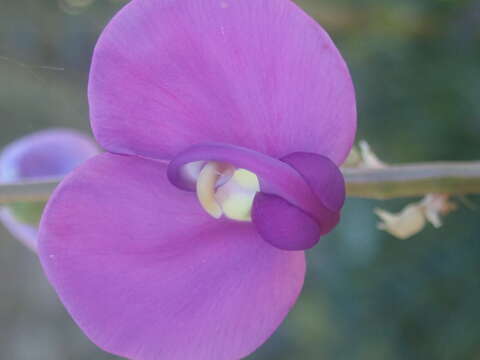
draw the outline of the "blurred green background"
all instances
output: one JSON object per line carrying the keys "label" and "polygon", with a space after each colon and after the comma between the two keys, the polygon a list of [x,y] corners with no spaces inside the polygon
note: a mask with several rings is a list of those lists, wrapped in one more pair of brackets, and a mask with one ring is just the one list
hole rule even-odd
{"label": "blurred green background", "polygon": [[[349,199],[340,226],[309,254],[309,270],[304,291],[297,305],[277,333],[249,359],[357,360],[480,360],[480,212],[461,206],[460,210],[445,219],[445,226],[438,231],[430,227],[407,242],[398,240],[376,230],[376,220],[372,210],[376,205],[398,211],[408,200],[381,202]],[[389,162],[480,159],[480,0],[298,0],[299,5],[319,21],[332,36],[349,64],[358,94],[359,122],[359,139],[367,139],[382,159]],[[87,76],[93,47],[102,28],[125,1],[103,0],[0,0],[0,146],[32,131],[54,126],[65,126],[89,131],[86,91]],[[25,360],[52,360],[115,359],[90,343],[70,319],[45,280],[36,257],[0,227],[0,359]],[[480,205],[480,197],[471,197],[472,201]]]}

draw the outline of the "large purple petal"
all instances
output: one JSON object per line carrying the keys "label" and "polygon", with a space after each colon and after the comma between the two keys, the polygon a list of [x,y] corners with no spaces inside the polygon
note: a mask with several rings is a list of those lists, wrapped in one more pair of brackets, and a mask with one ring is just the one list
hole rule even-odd
{"label": "large purple petal", "polygon": [[256,233],[252,224],[212,219],[201,208],[193,194],[179,190],[167,181],[165,164],[132,156],[104,154],[89,161],[65,180],[57,190],[48,205],[42,221],[40,233],[40,257],[48,277],[72,316],[89,337],[101,347],[113,353],[137,360],[170,359],[221,360],[242,358],[262,344],[279,325],[294,303],[302,287],[305,269],[304,253],[281,251],[268,244]]}
{"label": "large purple petal", "polygon": [[299,151],[323,154],[339,165],[349,152],[355,134],[356,118],[354,91],[346,65],[334,44],[324,30],[289,0],[133,0],[112,20],[101,37],[95,50],[90,78],[89,97],[93,130],[99,142],[111,152],[140,155],[168,160],[191,144],[205,142],[220,142],[243,146],[276,157]]}

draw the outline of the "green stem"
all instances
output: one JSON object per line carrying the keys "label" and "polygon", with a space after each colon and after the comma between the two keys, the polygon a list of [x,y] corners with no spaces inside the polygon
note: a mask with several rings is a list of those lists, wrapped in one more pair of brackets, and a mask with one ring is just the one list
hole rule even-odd
{"label": "green stem", "polygon": [[[354,197],[376,199],[387,199],[411,197],[418,197],[430,193],[441,193],[455,195],[480,194],[480,161],[474,162],[454,162],[420,163],[390,166],[380,169],[358,168],[350,168],[342,169],[347,183],[347,196]],[[26,182],[0,185],[0,204],[46,201],[49,197],[61,179],[56,178],[33,182]]]}
{"label": "green stem", "polygon": [[480,194],[480,161],[475,162],[452,162],[420,163],[390,166],[379,169],[353,168],[343,170],[347,183],[347,190],[348,196],[355,197],[379,199],[387,199],[422,196],[429,193],[441,193],[455,195]]}
{"label": "green stem", "polygon": [[0,184],[0,204],[20,203],[29,202],[36,202],[47,201],[55,188],[62,179],[52,178],[39,181],[30,181],[5,184]]}

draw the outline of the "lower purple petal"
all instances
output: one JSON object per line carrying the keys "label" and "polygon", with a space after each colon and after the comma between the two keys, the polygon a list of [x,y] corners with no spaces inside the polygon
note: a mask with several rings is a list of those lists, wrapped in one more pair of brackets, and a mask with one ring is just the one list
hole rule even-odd
{"label": "lower purple petal", "polygon": [[215,360],[239,359],[248,355],[264,342],[279,325],[295,302],[303,283],[305,268],[304,253],[281,251],[269,245],[257,234],[252,224],[211,219],[200,207],[193,193],[180,191],[168,182],[165,164],[135,157],[104,154],[92,159],[78,169],[61,184],[48,204],[41,224],[39,248],[41,260],[48,277],[73,318],[92,340],[107,351],[136,360],[176,359]]}
{"label": "lower purple petal", "polygon": [[300,209],[292,205],[280,197],[263,193],[258,193],[255,197],[252,209],[252,218],[257,230],[264,240],[278,248],[286,250],[304,250],[312,248],[320,240],[321,232],[317,221]]}

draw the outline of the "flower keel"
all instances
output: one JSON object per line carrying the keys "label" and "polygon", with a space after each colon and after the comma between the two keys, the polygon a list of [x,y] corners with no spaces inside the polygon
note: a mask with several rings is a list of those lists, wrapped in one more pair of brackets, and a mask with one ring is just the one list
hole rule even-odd
{"label": "flower keel", "polygon": [[[263,238],[272,245],[284,250],[304,250],[312,247],[318,242],[321,236],[329,232],[338,223],[340,211],[345,200],[345,186],[342,174],[334,163],[324,156],[308,153],[293,153],[281,159],[276,159],[249,149],[227,144],[209,143],[195,145],[182,152],[173,159],[168,168],[168,175],[171,182],[180,189],[197,192],[197,196],[203,208],[212,216],[217,219],[224,215],[231,220],[252,221]],[[184,167],[201,162],[204,164],[197,178],[185,177]],[[250,183],[243,187],[234,183],[241,182],[241,174],[250,179]],[[220,179],[229,178],[223,185],[219,185]]]}

